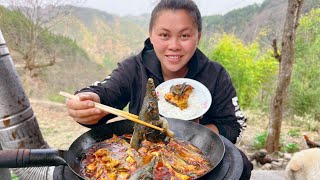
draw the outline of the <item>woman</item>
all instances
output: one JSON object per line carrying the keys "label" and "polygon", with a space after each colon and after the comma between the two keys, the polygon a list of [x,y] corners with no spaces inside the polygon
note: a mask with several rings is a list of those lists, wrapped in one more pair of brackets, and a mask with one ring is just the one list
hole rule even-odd
{"label": "woman", "polygon": [[[145,42],[145,48],[137,55],[129,58],[119,63],[118,68],[113,71],[104,81],[78,91],[77,94],[81,101],[75,100],[68,100],[67,103],[69,114],[76,121],[86,126],[90,127],[105,123],[105,122],[115,116],[95,108],[92,101],[122,109],[130,102],[129,111],[134,114],[139,114],[146,89],[145,86],[148,78],[153,78],[155,86],[167,80],[184,77],[194,79],[205,85],[211,93],[213,103],[208,111],[199,122],[209,128],[213,131],[224,136],[232,142],[235,143],[241,132],[243,127],[241,126],[245,119],[240,110],[237,100],[236,92],[227,71],[219,64],[208,59],[197,47],[201,36],[202,26],[201,15],[197,6],[192,0],[161,0],[153,10],[152,13],[149,28],[149,38]],[[246,156],[240,151],[243,156],[245,167],[242,175],[242,179],[250,179],[252,164],[248,161]]]}

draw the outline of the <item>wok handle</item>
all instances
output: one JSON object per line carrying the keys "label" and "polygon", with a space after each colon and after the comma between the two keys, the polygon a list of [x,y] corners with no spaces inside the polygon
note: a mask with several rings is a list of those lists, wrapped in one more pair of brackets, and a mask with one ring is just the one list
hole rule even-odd
{"label": "wok handle", "polygon": [[0,168],[11,168],[30,167],[51,166],[56,166],[66,164],[66,162],[63,157],[63,152],[65,151],[54,149],[14,149],[10,150],[1,150],[0,153]]}

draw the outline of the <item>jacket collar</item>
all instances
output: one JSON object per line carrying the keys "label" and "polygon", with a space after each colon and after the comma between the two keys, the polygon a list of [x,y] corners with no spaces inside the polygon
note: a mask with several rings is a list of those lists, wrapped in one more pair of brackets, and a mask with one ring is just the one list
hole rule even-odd
{"label": "jacket collar", "polygon": [[[142,62],[148,70],[152,73],[161,81],[163,81],[163,77],[162,75],[160,62],[156,55],[152,45],[149,38],[145,41],[144,46],[145,44],[143,51],[141,52],[142,58]],[[189,70],[185,78],[194,78],[197,73],[205,66],[205,64],[208,60],[206,56],[205,56],[198,48],[188,63]]]}

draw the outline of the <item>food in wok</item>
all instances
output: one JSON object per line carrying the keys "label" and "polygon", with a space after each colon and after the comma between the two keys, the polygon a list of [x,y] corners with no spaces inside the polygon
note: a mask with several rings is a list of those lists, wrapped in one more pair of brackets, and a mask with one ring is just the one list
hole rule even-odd
{"label": "food in wok", "polygon": [[178,107],[182,110],[187,108],[188,106],[188,100],[189,96],[192,91],[193,87],[192,86],[185,83],[181,83],[183,84],[172,85],[170,88],[170,92],[166,93],[164,97],[166,101],[173,105]]}
{"label": "food in wok", "polygon": [[[127,134],[120,136],[113,135],[113,137],[93,146],[86,151],[86,155],[81,162],[81,173],[88,179],[110,180],[133,179],[194,179],[203,175],[210,170],[212,166],[203,153],[197,148],[188,142],[175,138],[170,138],[167,133],[156,130],[137,123],[135,123],[134,130],[132,135]],[[139,119],[157,126],[160,126],[170,132],[167,120],[159,117],[158,102],[153,81],[152,79],[148,79],[146,94],[143,101],[142,108],[139,114]]]}
{"label": "food in wok", "polygon": [[203,175],[212,167],[210,163],[201,151],[191,144],[180,139],[172,138],[167,145],[163,142],[157,143],[153,143],[143,139],[141,146],[138,150],[133,149],[127,141],[129,141],[131,137],[128,135],[118,136],[114,135],[113,137],[99,144],[95,145],[88,150],[85,157],[81,162],[81,173],[88,179],[110,180],[131,179],[153,179],[157,180],[166,179],[173,179],[177,180],[194,179]]}

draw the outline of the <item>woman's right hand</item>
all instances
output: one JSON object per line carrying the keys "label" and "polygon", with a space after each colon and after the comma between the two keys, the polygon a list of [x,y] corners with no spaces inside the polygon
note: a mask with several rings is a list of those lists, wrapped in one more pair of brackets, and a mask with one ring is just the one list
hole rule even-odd
{"label": "woman's right hand", "polygon": [[79,97],[79,101],[78,99],[69,99],[66,101],[66,105],[68,109],[68,114],[76,121],[82,124],[89,125],[96,124],[103,117],[110,113],[101,110],[94,107],[94,102],[100,103],[100,98],[97,94],[90,92],[83,92],[75,95]]}

